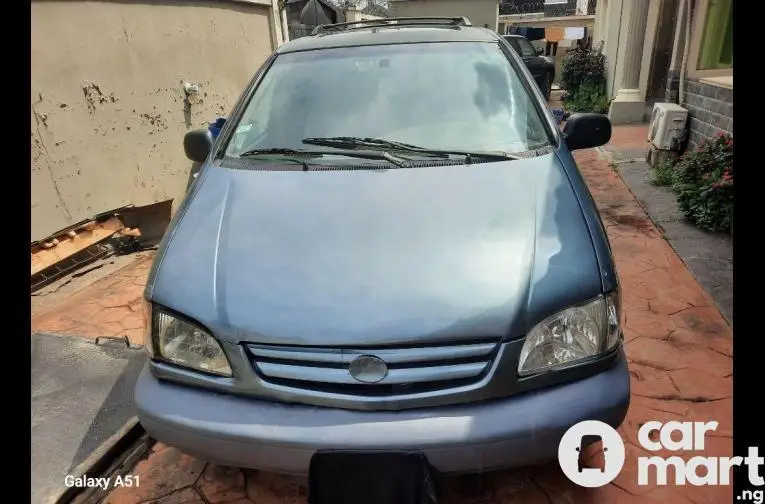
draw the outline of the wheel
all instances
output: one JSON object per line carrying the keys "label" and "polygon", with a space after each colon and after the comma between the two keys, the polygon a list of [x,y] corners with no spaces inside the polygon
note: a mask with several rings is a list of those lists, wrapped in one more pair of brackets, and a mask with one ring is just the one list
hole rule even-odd
{"label": "wheel", "polygon": [[551,93],[552,81],[550,73],[546,73],[543,79],[541,88],[543,95],[546,100],[550,100]]}

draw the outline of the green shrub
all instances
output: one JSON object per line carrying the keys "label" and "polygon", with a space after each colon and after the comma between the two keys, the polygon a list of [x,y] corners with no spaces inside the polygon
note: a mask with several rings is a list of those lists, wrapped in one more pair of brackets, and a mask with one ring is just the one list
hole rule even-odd
{"label": "green shrub", "polygon": [[673,189],[677,181],[677,170],[674,162],[668,160],[652,168],[649,174],[649,180],[651,184],[658,186],[667,187]]}
{"label": "green shrub", "polygon": [[674,187],[678,195],[678,206],[685,217],[702,229],[713,231],[730,231],[732,227],[734,175],[733,152],[733,140],[729,135],[721,134],[715,138],[701,143],[696,150],[687,152],[675,166],[675,177]]}
{"label": "green shrub", "polygon": [[606,81],[606,73],[605,56],[602,51],[602,44],[595,48],[577,48],[568,52],[563,59],[560,80],[563,87],[568,95],[576,95],[579,89],[584,85],[588,84],[605,89]]}
{"label": "green shrub", "polygon": [[566,110],[573,113],[580,112],[590,112],[604,114],[608,113],[610,105],[610,101],[607,96],[604,85],[599,85],[588,83],[584,83],[574,94],[567,94],[565,101],[565,106]]}
{"label": "green shrub", "polygon": [[610,105],[606,92],[606,75],[605,56],[602,52],[602,45],[595,48],[577,48],[568,52],[562,61],[561,84],[565,90],[564,105],[569,112],[584,112],[607,113]]}

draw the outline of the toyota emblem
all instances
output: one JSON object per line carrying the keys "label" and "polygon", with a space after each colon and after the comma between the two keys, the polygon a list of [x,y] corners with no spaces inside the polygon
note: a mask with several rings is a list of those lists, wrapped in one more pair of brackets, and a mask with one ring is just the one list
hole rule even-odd
{"label": "toyota emblem", "polygon": [[380,382],[387,376],[388,370],[387,364],[380,358],[370,355],[362,355],[353,360],[349,366],[349,371],[352,377],[357,381],[363,383],[371,384]]}

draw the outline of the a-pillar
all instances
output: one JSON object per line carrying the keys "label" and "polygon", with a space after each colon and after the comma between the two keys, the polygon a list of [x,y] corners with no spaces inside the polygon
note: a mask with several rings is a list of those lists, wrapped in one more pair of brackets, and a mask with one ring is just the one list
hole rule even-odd
{"label": "a-pillar", "polygon": [[640,89],[640,79],[647,22],[650,0],[630,0],[622,2],[621,22],[619,32],[619,36],[615,74],[615,83],[618,89],[610,108],[609,114],[612,124],[629,124],[642,122],[645,110],[645,91]]}

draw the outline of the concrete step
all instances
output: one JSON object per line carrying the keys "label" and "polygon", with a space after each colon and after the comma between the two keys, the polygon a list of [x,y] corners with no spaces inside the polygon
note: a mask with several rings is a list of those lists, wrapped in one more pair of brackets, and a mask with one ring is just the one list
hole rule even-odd
{"label": "concrete step", "polygon": [[145,353],[141,348],[129,347],[123,342],[108,340],[97,340],[33,332],[31,336],[32,390],[31,504],[52,504],[65,489],[65,476],[73,474],[93,453],[104,450],[104,443],[113,442],[115,436],[135,415],[133,403],[133,391],[136,380],[145,362]]}

